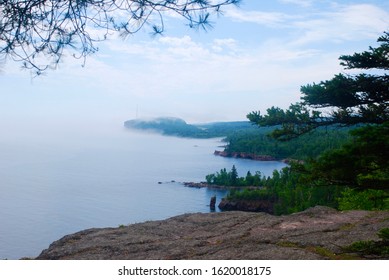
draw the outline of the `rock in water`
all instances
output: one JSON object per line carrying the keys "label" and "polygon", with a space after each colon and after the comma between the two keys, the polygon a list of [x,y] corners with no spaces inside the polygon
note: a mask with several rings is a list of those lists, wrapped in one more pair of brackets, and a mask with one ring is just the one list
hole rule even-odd
{"label": "rock in water", "polygon": [[216,196],[212,196],[210,202],[210,208],[213,212],[215,210],[216,200]]}

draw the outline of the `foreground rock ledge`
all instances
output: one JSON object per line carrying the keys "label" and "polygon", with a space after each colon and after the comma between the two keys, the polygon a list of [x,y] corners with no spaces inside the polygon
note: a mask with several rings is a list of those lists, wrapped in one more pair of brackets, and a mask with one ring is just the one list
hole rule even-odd
{"label": "foreground rock ledge", "polygon": [[287,216],[274,216],[263,213],[233,212],[193,214],[185,214],[165,220],[147,222],[116,228],[90,229],[66,236],[53,243],[36,258],[39,259],[101,259],[105,260],[114,259],[305,259],[339,259],[351,257],[344,254],[342,248],[356,241],[365,240],[378,240],[377,233],[381,228],[389,227],[389,211],[353,211],[339,212],[330,208],[318,206],[305,211]]}

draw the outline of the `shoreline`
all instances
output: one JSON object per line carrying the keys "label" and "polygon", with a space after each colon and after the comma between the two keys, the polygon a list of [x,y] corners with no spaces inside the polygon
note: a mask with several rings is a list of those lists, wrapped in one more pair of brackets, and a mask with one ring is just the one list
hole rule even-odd
{"label": "shoreline", "polygon": [[185,182],[181,183],[186,187],[195,188],[202,188],[217,189],[222,190],[241,189],[249,189],[253,190],[260,189],[263,187],[257,186],[231,186],[217,185],[209,184],[205,182]]}
{"label": "shoreline", "polygon": [[214,153],[215,156],[219,156],[223,157],[234,158],[245,159],[259,161],[275,161],[282,162],[288,164],[292,161],[296,161],[297,160],[289,159],[281,159],[268,155],[258,155],[253,153],[239,152],[233,152],[221,151],[215,150]]}

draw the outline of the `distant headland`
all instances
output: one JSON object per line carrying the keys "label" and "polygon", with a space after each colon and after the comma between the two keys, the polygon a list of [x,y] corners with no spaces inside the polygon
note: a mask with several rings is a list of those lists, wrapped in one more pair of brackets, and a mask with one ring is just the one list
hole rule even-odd
{"label": "distant headland", "polygon": [[160,118],[148,119],[135,119],[124,121],[124,128],[148,131],[152,131],[163,135],[190,138],[208,138],[225,137],[231,133],[249,129],[254,126],[248,121],[217,122],[197,124],[189,124],[183,119],[172,117],[158,117]]}

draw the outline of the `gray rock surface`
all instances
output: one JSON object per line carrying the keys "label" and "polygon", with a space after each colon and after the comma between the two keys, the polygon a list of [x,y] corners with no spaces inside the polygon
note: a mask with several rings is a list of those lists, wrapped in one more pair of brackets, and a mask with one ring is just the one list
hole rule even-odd
{"label": "gray rock surface", "polygon": [[68,235],[53,243],[36,258],[38,259],[179,259],[319,259],[341,259],[353,257],[344,253],[342,247],[361,240],[378,240],[377,233],[381,228],[389,227],[389,211],[353,211],[339,212],[330,208],[318,206],[302,212],[286,216],[274,216],[263,213],[236,212],[185,214],[161,221],[154,221],[135,224],[123,227],[113,228],[90,229]]}

